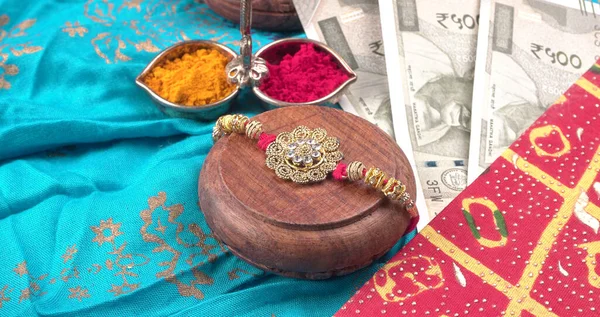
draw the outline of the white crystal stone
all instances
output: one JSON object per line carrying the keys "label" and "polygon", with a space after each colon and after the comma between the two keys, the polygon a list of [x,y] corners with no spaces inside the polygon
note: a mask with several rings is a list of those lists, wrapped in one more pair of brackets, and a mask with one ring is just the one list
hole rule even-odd
{"label": "white crystal stone", "polygon": [[306,140],[302,139],[298,140],[295,142],[299,145],[303,145],[302,144],[306,143]]}
{"label": "white crystal stone", "polygon": [[312,149],[315,151],[319,151],[321,149],[321,145],[320,144],[316,144],[312,146]]}
{"label": "white crystal stone", "polygon": [[287,153],[286,157],[287,155],[287,158],[292,158],[296,155],[295,154],[293,150],[291,150]]}
{"label": "white crystal stone", "polygon": [[292,160],[293,160],[294,163],[301,163],[303,160],[303,158],[299,156],[294,156]]}
{"label": "white crystal stone", "polygon": [[321,155],[321,153],[317,151],[313,151],[315,152],[312,152],[311,156],[314,158],[319,158]]}
{"label": "white crystal stone", "polygon": [[288,149],[292,150],[296,148],[298,145],[297,143],[292,143],[288,145]]}
{"label": "white crystal stone", "polygon": [[310,139],[306,142],[311,145],[313,145],[317,144],[317,141],[316,140],[311,138],[312,139]]}
{"label": "white crystal stone", "polygon": [[309,156],[305,156],[303,159],[304,164],[311,164],[313,161],[313,159]]}

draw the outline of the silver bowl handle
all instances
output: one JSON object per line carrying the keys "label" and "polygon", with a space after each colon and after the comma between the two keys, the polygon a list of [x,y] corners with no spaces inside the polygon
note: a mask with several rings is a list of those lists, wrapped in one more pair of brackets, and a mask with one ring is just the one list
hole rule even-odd
{"label": "silver bowl handle", "polygon": [[264,59],[252,55],[252,39],[251,35],[252,13],[252,0],[240,0],[240,30],[242,37],[240,44],[240,54],[226,65],[226,69],[228,81],[239,86],[241,88],[248,86],[260,86],[263,81],[268,78],[269,72]]}

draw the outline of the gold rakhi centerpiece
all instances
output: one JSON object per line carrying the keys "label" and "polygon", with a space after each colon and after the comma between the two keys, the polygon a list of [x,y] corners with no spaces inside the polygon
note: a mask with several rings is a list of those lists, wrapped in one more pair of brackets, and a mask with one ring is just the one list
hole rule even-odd
{"label": "gold rakhi centerpiece", "polygon": [[304,126],[299,126],[291,132],[283,132],[278,135],[275,141],[268,146],[266,153],[267,154],[266,165],[271,169],[275,170],[276,175],[281,178],[287,180],[291,180],[297,183],[305,183],[323,181],[327,175],[335,169],[338,162],[343,158],[343,154],[338,150],[340,141],[336,138],[327,136],[327,132],[321,128],[317,128],[312,130]]}

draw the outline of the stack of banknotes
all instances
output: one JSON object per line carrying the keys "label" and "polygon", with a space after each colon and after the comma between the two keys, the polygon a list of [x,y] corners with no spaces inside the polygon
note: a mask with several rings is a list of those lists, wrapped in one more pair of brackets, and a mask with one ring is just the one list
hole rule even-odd
{"label": "stack of banknotes", "polygon": [[418,185],[417,205],[421,218],[419,229],[423,227],[472,181],[476,178],[581,75],[600,57],[600,15],[598,0],[307,0],[293,0],[308,38],[322,41],[341,54],[358,75],[358,80],[340,102],[342,108],[374,123],[394,138],[411,161]]}

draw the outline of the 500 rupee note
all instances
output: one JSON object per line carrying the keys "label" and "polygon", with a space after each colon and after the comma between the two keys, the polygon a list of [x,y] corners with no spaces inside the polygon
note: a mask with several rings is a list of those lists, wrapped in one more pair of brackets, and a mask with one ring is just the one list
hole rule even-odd
{"label": "500 rupee note", "polygon": [[542,0],[483,0],[481,3],[478,51],[473,98],[473,113],[469,163],[469,182],[478,176],[571,85],[600,57],[600,17],[595,18],[592,12],[586,13],[582,11],[576,1]]}
{"label": "500 rupee note", "polygon": [[[478,23],[479,0],[433,0],[429,1],[403,0],[388,1],[380,0],[381,7],[388,6],[386,10],[382,10],[382,18],[394,22],[382,24],[386,46],[389,79],[390,90],[403,89],[404,99],[392,98],[392,102],[396,132],[396,138],[403,148],[411,147],[421,185],[423,189],[430,217],[434,217],[457,195],[467,186],[467,163],[470,135],[471,105]],[[406,124],[406,129],[398,129],[399,124]],[[396,48],[388,47],[391,42],[395,43]]]}

